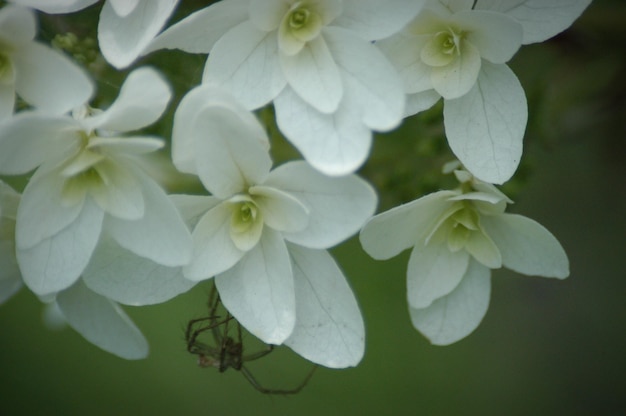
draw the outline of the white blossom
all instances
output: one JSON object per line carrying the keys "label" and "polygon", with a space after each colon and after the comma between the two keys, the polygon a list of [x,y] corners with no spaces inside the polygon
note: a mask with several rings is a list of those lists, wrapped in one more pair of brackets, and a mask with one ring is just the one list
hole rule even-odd
{"label": "white blossom", "polygon": [[516,0],[499,1],[491,0],[428,0],[421,12],[400,33],[378,43],[380,47],[399,71],[407,94],[407,115],[427,109],[443,96],[444,102],[444,120],[446,133],[451,149],[468,170],[485,182],[501,184],[510,178],[518,166],[522,153],[522,142],[528,116],[525,94],[516,76],[506,65],[522,44],[546,39],[569,26],[589,3],[589,0],[552,0],[548,1]]}
{"label": "white blossom", "polygon": [[488,309],[490,293],[490,270],[504,266],[519,273],[563,279],[569,275],[568,259],[562,247],[553,235],[537,222],[523,216],[504,212],[509,199],[492,185],[480,181],[464,170],[456,170],[455,174],[461,183],[460,188],[452,191],[439,191],[375,216],[364,227],[360,235],[362,246],[374,259],[387,259],[412,246],[407,273],[407,295],[412,322],[433,344],[445,345],[458,341],[472,332],[479,324]]}
{"label": "white blossom", "polygon": [[[171,96],[169,86],[154,69],[140,68],[131,73],[122,87],[116,101],[105,112],[82,107],[71,116],[52,116],[36,112],[19,113],[0,127],[0,173],[16,175],[37,169],[24,190],[17,212],[16,237],[17,258],[25,284],[39,296],[61,291],[73,285],[84,272],[86,284],[110,298],[124,297],[130,285],[142,276],[131,275],[123,285],[108,284],[111,267],[132,270],[137,264],[124,258],[109,263],[110,268],[97,265],[96,259],[104,256],[110,259],[117,254],[104,250],[94,258],[94,264],[87,267],[104,230],[103,247],[108,237],[137,257],[137,262],[152,262],[172,270],[188,262],[191,251],[190,235],[176,208],[160,187],[139,166],[141,155],[155,151],[164,145],[160,138],[142,136],[122,137],[121,133],[142,128],[156,121],[164,111]],[[117,288],[117,295],[105,291],[112,285]],[[142,299],[126,299],[128,303],[143,303]],[[105,281],[100,282],[96,275],[101,275]],[[146,294],[146,303],[150,303],[150,295]]]}
{"label": "white blossom", "polygon": [[214,277],[223,304],[249,331],[267,343],[288,345],[306,358],[329,367],[344,367],[356,365],[364,353],[364,327],[358,305],[342,273],[325,249],[339,243],[358,231],[375,209],[376,195],[368,184],[354,175],[332,178],[320,174],[303,161],[289,162],[272,170],[267,134],[254,116],[224,91],[209,84],[193,90],[183,99],[175,115],[173,138],[173,161],[181,171],[197,174],[211,196],[177,196],[178,206],[193,227],[192,237],[194,245],[192,261],[182,269],[189,280],[198,281]]}
{"label": "white blossom", "polygon": [[[103,4],[98,23],[98,38],[100,50],[107,61],[118,69],[126,68],[142,55],[149,44],[163,27],[177,5],[179,0],[106,0]],[[60,14],[76,12],[94,4],[100,0],[10,0],[14,3],[37,9],[50,14]]]}
{"label": "white blossom", "polygon": [[0,121],[7,119],[13,114],[17,93],[24,101],[40,110],[55,114],[62,114],[83,103],[91,97],[93,90],[91,81],[81,68],[62,54],[36,41],[37,23],[33,12],[25,8],[9,5],[0,9]]}
{"label": "white blossom", "polygon": [[256,109],[274,101],[279,128],[313,166],[326,174],[339,175],[353,172],[366,160],[371,144],[372,130],[385,131],[395,128],[402,121],[404,101],[401,83],[395,70],[371,41],[384,38],[397,31],[415,15],[422,5],[423,1],[337,0],[298,1],[294,0],[224,0],[199,11],[178,22],[156,38],[149,50],[161,48],[177,48],[194,53],[210,53],[204,71],[203,82],[217,84],[227,89],[249,109]]}

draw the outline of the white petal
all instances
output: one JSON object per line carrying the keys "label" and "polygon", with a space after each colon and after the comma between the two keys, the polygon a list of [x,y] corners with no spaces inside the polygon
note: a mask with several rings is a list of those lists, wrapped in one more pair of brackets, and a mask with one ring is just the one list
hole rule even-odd
{"label": "white petal", "polygon": [[19,45],[31,41],[35,38],[37,31],[37,23],[35,15],[31,10],[21,7],[17,7],[13,5],[5,5],[0,11],[0,36],[3,40],[3,49],[10,45]]}
{"label": "white petal", "polygon": [[29,249],[17,249],[17,258],[24,281],[29,288],[38,295],[45,295],[65,289],[72,285],[80,276],[87,265],[99,238],[102,226],[103,211],[90,201],[86,199],[82,212],[74,222],[50,238]]}
{"label": "white petal", "polygon": [[28,249],[38,244],[43,240],[53,236],[75,221],[83,210],[83,201],[70,206],[64,203],[62,195],[65,180],[57,170],[48,173],[36,174],[29,182],[23,193],[17,214],[16,244],[20,249]]}
{"label": "white petal", "polygon": [[46,46],[35,42],[31,42],[20,46],[19,50],[15,51],[12,56],[17,74],[16,83],[16,91],[24,100],[38,109],[51,114],[59,115],[64,114],[75,108],[88,102],[94,91],[93,83],[85,71],[64,55]]}
{"label": "white petal", "polygon": [[196,224],[205,213],[216,206],[223,201],[215,197],[199,195],[195,195],[173,194],[175,195],[168,195],[180,213],[185,222],[191,229],[195,228]]}
{"label": "white petal", "polygon": [[441,67],[434,67],[431,71],[431,81],[434,89],[446,99],[454,99],[462,96],[468,93],[476,83],[481,67],[481,58],[477,49],[470,43],[465,41],[462,46],[462,50],[460,57],[448,65]]}
{"label": "white petal", "polygon": [[523,43],[526,44],[544,41],[556,35],[570,26],[582,13],[591,2],[591,0],[498,0],[482,0],[477,3],[477,8],[482,9],[502,11],[522,24],[524,32]]}
{"label": "white petal", "polygon": [[93,148],[98,147],[103,150],[110,153],[126,154],[137,155],[154,152],[164,147],[165,143],[162,139],[149,136],[134,136],[132,137],[95,137],[90,140],[87,148]]}
{"label": "white petal", "polygon": [[480,74],[477,83],[471,91],[463,97],[453,100],[446,100],[444,108],[444,122],[449,144],[454,153],[468,170],[478,178],[489,183],[502,184],[512,176],[518,166],[522,152],[522,142],[528,116],[526,98],[518,79],[506,65],[495,65],[483,60]]}
{"label": "white petal", "polygon": [[24,174],[34,169],[45,161],[60,154],[65,154],[76,148],[80,139],[79,132],[80,128],[74,120],[67,118],[49,117],[32,113],[22,113],[15,116],[0,128],[0,172],[8,175]]}
{"label": "white petal", "polygon": [[168,83],[155,69],[148,67],[142,67],[130,73],[122,86],[117,98],[109,108],[98,115],[83,120],[83,124],[90,127],[121,132],[136,130],[150,125],[159,119],[165,110],[171,98],[172,92]]}
{"label": "white petal", "polygon": [[[115,3],[110,0],[103,5],[98,24],[98,38],[101,51],[106,60],[118,69],[124,68],[133,63],[163,27],[177,4],[179,0],[152,0],[144,1],[134,0],[134,6],[127,0]],[[126,5],[125,10],[116,10],[116,4]]]}
{"label": "white petal", "polygon": [[92,292],[80,281],[73,286],[57,295],[57,303],[68,323],[87,340],[102,349],[125,359],[138,359],[145,358],[148,354],[148,345],[146,340],[139,330],[119,306],[108,299]]}
{"label": "white petal", "polygon": [[249,21],[240,24],[229,31],[215,43],[207,62],[203,76],[203,83],[214,83],[224,87],[229,91],[249,109],[254,109],[264,106],[275,98],[286,85],[286,81],[279,61],[276,32],[265,32],[258,29]]}
{"label": "white petal", "polygon": [[486,313],[489,305],[491,287],[490,282],[490,270],[474,261],[470,261],[470,264],[465,275],[457,288],[447,295],[435,301],[432,305],[423,309],[409,308],[413,325],[435,345],[449,345],[465,337],[475,330]]}
{"label": "white petal", "polygon": [[355,32],[364,39],[369,41],[381,39],[389,36],[401,29],[415,17],[424,4],[424,0],[413,0],[409,1],[401,0],[388,0],[384,1],[374,0],[344,0],[343,5],[343,14],[333,22],[333,25],[339,26]]}
{"label": "white petal", "polygon": [[267,1],[249,1],[249,18],[258,28],[264,31],[271,31],[277,29],[286,13],[290,10],[291,5],[288,2],[280,0],[273,0]]}
{"label": "white petal", "polygon": [[[141,0],[109,0],[105,2],[118,16],[123,17],[129,15],[132,11],[136,9]],[[102,14],[99,18],[102,19]]]}
{"label": "white petal", "polygon": [[396,70],[378,48],[374,45],[345,30],[328,27],[323,32],[329,48],[342,74],[347,105],[356,106],[359,110],[361,119],[365,125],[374,130],[385,131],[398,127],[402,119],[404,110],[404,92],[402,82]]}
{"label": "white petal", "polygon": [[183,268],[185,277],[194,281],[204,280],[212,277],[229,269],[239,261],[245,253],[236,247],[230,235],[230,225],[232,212],[228,203],[223,203],[208,211],[200,220],[192,233],[193,245],[193,252],[191,262]]}
{"label": "white petal", "polygon": [[361,122],[358,108],[344,102],[334,114],[323,114],[308,105],[290,88],[285,88],[274,102],[277,123],[281,131],[313,167],[328,175],[337,176],[352,173],[362,165],[368,156],[372,139],[372,132]]}
{"label": "white petal", "polygon": [[236,193],[242,192],[252,185],[262,183],[269,173],[272,163],[267,146],[267,139],[259,141],[259,137],[266,137],[263,128],[257,120],[254,124],[247,122],[248,112],[242,114],[229,107],[216,106],[206,108],[195,118],[193,135],[197,172],[203,184],[212,194],[221,198],[227,198]]}
{"label": "white petal", "polygon": [[415,36],[402,32],[397,35],[391,37],[376,43],[376,44],[392,64],[403,82],[405,93],[416,93],[432,89],[432,83],[430,77],[431,67],[423,63],[421,56],[421,50],[431,37],[427,36]]}
{"label": "white petal", "polygon": [[414,308],[424,308],[429,306],[435,301],[453,291],[467,272],[470,256],[466,251],[462,250],[453,253],[448,248],[447,244],[416,245],[411,254],[408,265],[407,274],[407,294],[409,305]]}
{"label": "white petal", "polygon": [[146,53],[160,49],[179,49],[191,53],[209,53],[217,40],[221,38],[227,31],[248,19],[249,0],[231,0],[214,3],[210,6],[193,13],[168,28],[154,39],[147,49]]}
{"label": "white petal", "polygon": [[355,366],[360,362],[364,354],[365,344],[365,329],[362,315],[354,295],[343,274],[331,256],[324,250],[312,250],[290,244],[288,248],[291,256],[294,273],[296,300],[296,324],[292,333],[285,343],[296,352],[312,362],[331,368],[343,368]]}
{"label": "white petal", "polygon": [[373,258],[379,260],[385,260],[395,256],[404,250],[417,244],[421,239],[421,243],[430,233],[438,218],[452,205],[447,199],[457,194],[452,191],[440,191],[425,196],[414,201],[399,206],[375,216],[365,224],[360,234],[360,240],[364,250]]}
{"label": "white petal", "polygon": [[[255,116],[246,109],[229,93],[225,90],[208,84],[204,84],[193,89],[183,97],[175,113],[172,137],[172,159],[179,170],[186,173],[197,174],[196,161],[197,150],[194,140],[205,140],[209,134],[197,126],[197,120],[203,120],[205,112],[210,114],[216,110],[220,114],[230,113],[227,117],[237,125],[242,125],[240,129],[248,131],[255,136],[258,142],[262,144],[265,149],[269,149],[269,142],[265,130],[259,123]],[[224,128],[220,122],[215,127],[220,129]],[[265,169],[270,170],[271,165]],[[214,130],[210,125],[210,131]],[[253,164],[255,167],[258,162]]]}
{"label": "white petal", "polygon": [[104,186],[93,190],[90,194],[96,202],[107,214],[122,220],[138,220],[145,215],[146,202],[142,192],[141,182],[136,178],[133,169],[129,168],[121,163],[117,163],[110,159],[101,162],[94,167],[104,182]]}
{"label": "white petal", "polygon": [[13,84],[5,85],[7,84],[0,83],[0,122],[6,120],[12,116],[14,111],[15,99],[15,88]]}
{"label": "white petal", "polygon": [[557,239],[545,228],[534,220],[516,214],[504,214],[495,216],[483,216],[482,224],[488,234],[494,241],[501,252],[504,266],[522,274],[550,277],[565,278],[569,275],[569,264],[567,256]]}
{"label": "white petal", "polygon": [[458,12],[454,17],[456,22],[467,31],[467,41],[476,47],[480,52],[481,57],[493,63],[498,64],[504,63],[511,59],[522,44],[522,27],[512,18],[500,13],[488,11],[475,10]]}
{"label": "white petal", "polygon": [[259,244],[244,257],[231,269],[217,276],[215,280],[223,304],[247,330],[264,342],[276,345],[281,344],[292,334],[296,318],[295,292],[293,275],[290,258],[284,241],[279,233],[266,228]]}
{"label": "white petal", "polygon": [[377,197],[373,188],[365,181],[354,175],[339,177],[329,177],[316,171],[305,162],[299,161],[283,164],[271,172],[266,184],[288,192],[308,207],[308,226],[301,231],[282,234],[289,241],[310,248],[328,248],[343,241],[360,230],[363,225],[374,213],[376,207]]}
{"label": "white petal", "polygon": [[114,301],[129,305],[140,306],[161,303],[189,290],[196,284],[183,277],[181,268],[163,266],[150,260],[140,257],[121,247],[113,239],[103,236],[88,266],[83,274],[83,281],[93,291]]}
{"label": "white petal", "polygon": [[49,14],[60,14],[71,13],[87,7],[97,2],[99,0],[18,0],[15,2],[23,6],[25,6],[37,9]]}
{"label": "white petal", "polygon": [[282,68],[288,83],[302,99],[322,113],[332,113],[337,109],[343,93],[341,78],[337,67],[323,37],[318,36],[315,40],[308,42],[300,52],[292,56],[280,54]]}
{"label": "white petal", "polygon": [[191,235],[180,214],[172,202],[161,188],[153,180],[142,173],[136,172],[137,179],[140,181],[146,209],[142,218],[135,220],[123,220],[108,216],[106,220],[106,229],[121,246],[140,256],[145,257],[159,264],[172,267],[186,264],[190,261],[192,248]]}
{"label": "white petal", "polygon": [[294,232],[302,230],[308,225],[309,217],[309,210],[298,198],[283,190],[266,186],[255,186],[250,188],[250,194],[262,212],[264,222],[270,227],[277,231],[286,232]]}
{"label": "white petal", "polygon": [[429,109],[437,103],[441,99],[441,95],[434,89],[418,93],[407,95],[406,99],[405,108],[405,117],[407,117]]}

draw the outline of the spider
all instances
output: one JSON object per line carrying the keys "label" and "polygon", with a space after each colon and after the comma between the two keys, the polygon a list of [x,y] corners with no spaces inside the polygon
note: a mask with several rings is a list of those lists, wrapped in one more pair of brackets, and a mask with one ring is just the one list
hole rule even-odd
{"label": "spider", "polygon": [[[267,355],[273,351],[275,345],[267,344],[267,349],[244,355],[241,324],[227,311],[223,319],[216,314],[221,301],[214,284],[209,295],[209,316],[190,320],[187,325],[185,335],[188,352],[198,356],[198,365],[203,368],[210,367],[216,368],[223,372],[230,368],[241,372],[248,382],[258,391],[265,394],[296,394],[302,390],[313,374],[317,366],[313,368],[301,383],[293,389],[278,389],[266,388],[260,384],[244,364],[244,362],[256,360]],[[201,334],[209,331],[212,335],[214,346],[197,340]],[[229,328],[233,327],[232,322],[236,328],[236,339],[229,335]]]}

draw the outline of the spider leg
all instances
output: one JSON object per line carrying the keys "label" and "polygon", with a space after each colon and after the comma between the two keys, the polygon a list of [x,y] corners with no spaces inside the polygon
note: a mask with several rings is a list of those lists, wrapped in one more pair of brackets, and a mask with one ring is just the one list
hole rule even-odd
{"label": "spider leg", "polygon": [[316,364],[305,378],[299,385],[292,389],[277,389],[267,388],[261,385],[247,368],[244,366],[241,367],[241,371],[244,376],[249,383],[258,391],[264,394],[283,394],[281,395],[295,394],[299,393],[306,385],[314,373],[318,366]]}

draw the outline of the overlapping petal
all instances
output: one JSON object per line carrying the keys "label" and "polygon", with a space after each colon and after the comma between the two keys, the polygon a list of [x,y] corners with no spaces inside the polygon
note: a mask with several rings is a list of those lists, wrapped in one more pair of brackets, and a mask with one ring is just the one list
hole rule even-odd
{"label": "overlapping petal", "polygon": [[259,243],[255,248],[250,251],[233,267],[215,278],[217,288],[224,306],[254,335],[269,344],[282,344],[292,333],[295,325],[296,313],[294,280],[290,257],[283,239],[279,233],[266,228]]}
{"label": "overlapping petal", "polygon": [[323,175],[304,162],[291,162],[282,165],[271,172],[266,184],[288,192],[308,207],[308,224],[306,228],[297,232],[282,233],[287,240],[296,244],[311,248],[329,248],[343,241],[358,231],[367,219],[373,215],[378,197],[372,187],[361,179],[353,175],[335,178]]}
{"label": "overlapping petal", "polygon": [[448,345],[458,341],[471,333],[478,327],[488,308],[490,297],[490,269],[471,259],[467,270],[461,281],[455,289],[447,295],[436,300],[429,306],[425,308],[409,308],[412,324],[435,345]]}
{"label": "overlapping petal", "polygon": [[75,285],[57,295],[56,301],[65,318],[70,325],[91,343],[108,352],[129,360],[145,358],[149,350],[147,342],[139,330],[119,306],[110,300],[91,291],[79,280]]}
{"label": "overlapping petal", "polygon": [[289,243],[289,252],[291,256],[294,275],[296,303],[296,324],[293,331],[284,343],[296,352],[310,361],[332,368],[342,368],[356,366],[361,360],[364,354],[365,342],[365,331],[363,319],[354,295],[343,274],[331,256],[325,250],[312,250]]}

